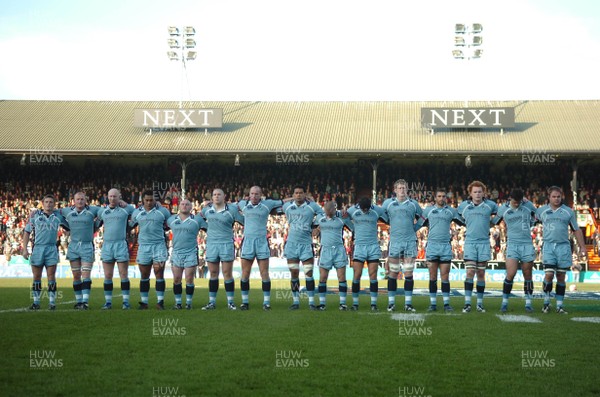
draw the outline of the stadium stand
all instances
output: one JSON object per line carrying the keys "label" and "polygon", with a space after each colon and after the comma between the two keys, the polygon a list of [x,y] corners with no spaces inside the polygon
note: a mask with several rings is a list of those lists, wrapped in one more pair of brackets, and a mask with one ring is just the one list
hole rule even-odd
{"label": "stadium stand", "polygon": [[[176,213],[180,193],[179,184],[165,181],[177,181],[180,177],[178,167],[164,166],[168,161],[132,165],[95,159],[80,164],[67,158],[59,167],[26,167],[6,164],[0,177],[0,218],[2,222],[0,233],[0,254],[19,255],[22,251],[22,231],[31,208],[36,207],[39,199],[46,191],[57,195],[60,207],[70,205],[73,195],[80,190],[86,191],[91,204],[102,205],[106,202],[106,192],[113,186],[120,187],[125,201],[138,205],[141,191],[162,186],[166,191],[160,192],[163,204]],[[335,165],[317,164],[275,167],[258,162],[242,167],[212,163],[195,163],[189,170],[187,197],[193,202],[196,211],[200,210],[203,201],[210,198],[212,188],[221,187],[231,201],[237,201],[246,195],[250,186],[257,183],[264,186],[264,194],[269,197],[289,197],[296,182],[306,186],[312,198],[322,205],[325,201],[336,200],[339,206],[351,204],[361,195],[369,195],[370,173],[368,169],[361,170],[353,163]],[[501,166],[489,160],[475,168],[466,168],[461,163],[391,164],[382,164],[379,168],[379,187],[376,199],[379,204],[390,195],[393,182],[401,175],[408,179],[411,186],[410,194],[424,207],[430,200],[436,187],[447,188],[449,202],[455,206],[466,198],[466,186],[472,179],[482,179],[488,184],[490,197],[500,203],[505,201],[512,186],[523,186],[527,198],[538,205],[545,203],[544,188],[554,183],[555,167],[568,169],[569,164],[559,164],[543,169],[516,164]],[[595,268],[599,262],[592,243],[598,239],[595,230],[599,196],[588,194],[599,190],[594,177],[599,170],[596,165],[580,170],[580,180],[589,183],[581,187],[579,204],[583,212],[587,211],[594,222],[583,231],[589,242],[588,248],[591,268]],[[268,226],[272,256],[281,257],[287,233],[287,226],[284,215],[271,216]],[[503,224],[493,228],[490,239],[494,260],[503,260],[506,244]],[[462,245],[464,241],[464,228],[453,226],[453,246],[455,259],[462,259]],[[538,254],[543,241],[541,226],[536,226],[531,230]],[[422,229],[418,234],[419,256],[423,254],[427,238],[427,229]],[[387,227],[381,224],[380,243],[385,255],[387,247]],[[238,255],[243,229],[236,224],[235,232]],[[130,248],[135,259],[136,241],[132,238]],[[204,241],[201,235],[198,244],[203,247]],[[346,241],[350,245],[350,236],[346,234]],[[573,197],[567,194],[567,201]],[[98,238],[101,243],[101,229]]]}

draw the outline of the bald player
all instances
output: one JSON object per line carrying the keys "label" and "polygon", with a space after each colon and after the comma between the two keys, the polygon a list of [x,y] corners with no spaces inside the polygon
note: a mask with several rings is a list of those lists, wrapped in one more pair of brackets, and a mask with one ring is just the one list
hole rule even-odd
{"label": "bald player", "polygon": [[73,308],[80,310],[88,310],[91,287],[91,273],[93,266],[95,255],[95,251],[93,241],[96,224],[96,220],[100,207],[88,205],[85,193],[81,192],[77,192],[74,196],[74,205],[70,207],[62,208],[61,213],[69,225],[71,241],[68,246],[67,258],[70,262],[73,276],[73,287],[77,302]]}
{"label": "bald player", "polygon": [[542,222],[544,243],[542,255],[545,274],[543,283],[544,301],[542,312],[546,314],[551,311],[550,296],[553,286],[553,280],[555,275],[557,280],[555,297],[556,301],[556,313],[561,314],[568,314],[563,307],[564,297],[566,287],[565,276],[572,264],[572,254],[569,236],[569,226],[572,230],[580,250],[578,256],[580,260],[587,260],[587,254],[582,232],[578,225],[574,211],[562,203],[563,197],[563,190],[557,186],[553,186],[548,189],[548,204],[537,209],[536,218]]}
{"label": "bald player", "polygon": [[237,204],[244,218],[244,237],[241,251],[242,273],[241,283],[242,303],[239,310],[249,310],[249,290],[250,286],[249,279],[252,265],[255,259],[257,260],[262,280],[263,300],[263,310],[267,311],[271,310],[270,299],[271,283],[269,275],[269,263],[270,253],[269,244],[267,236],[267,224],[269,215],[272,210],[281,207],[285,202],[281,200],[262,199],[262,189],[258,186],[254,186],[250,188],[249,196],[249,200],[242,200]]}
{"label": "bald player", "polygon": [[113,277],[115,262],[117,263],[121,284],[122,304],[122,309],[126,310],[130,309],[130,281],[128,277],[129,259],[129,253],[127,239],[128,220],[134,210],[134,206],[123,204],[121,197],[121,192],[114,188],[109,190],[108,195],[108,205],[100,209],[98,213],[97,220],[98,227],[103,226],[103,243],[101,251],[101,257],[104,273],[104,289],[105,303],[102,309],[107,310],[112,309],[113,285]]}
{"label": "bald player", "polygon": [[173,233],[171,258],[173,277],[173,290],[175,298],[175,304],[174,309],[178,310],[182,310],[182,276],[185,271],[186,289],[186,309],[190,310],[192,307],[193,294],[195,289],[194,280],[196,269],[198,265],[198,241],[197,239],[200,229],[207,230],[207,225],[202,217],[191,214],[192,206],[190,200],[184,199],[179,206],[179,213],[170,217],[167,221],[167,225]]}
{"label": "bald player", "polygon": [[320,238],[321,246],[319,256],[320,279],[319,288],[319,305],[317,309],[322,311],[326,310],[327,281],[329,273],[332,268],[336,269],[339,286],[339,294],[340,298],[339,307],[339,311],[347,311],[346,301],[347,293],[346,270],[348,263],[348,259],[343,239],[344,226],[353,232],[355,226],[349,217],[343,218],[336,212],[337,206],[335,201],[328,201],[324,206],[325,215],[318,215],[313,224],[317,227],[314,232],[315,236],[320,234]]}

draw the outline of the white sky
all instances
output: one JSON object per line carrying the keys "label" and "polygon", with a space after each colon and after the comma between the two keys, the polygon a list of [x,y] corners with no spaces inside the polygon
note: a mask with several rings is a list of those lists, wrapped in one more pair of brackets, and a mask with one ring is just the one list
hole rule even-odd
{"label": "white sky", "polygon": [[[194,0],[158,1],[154,0],[24,1],[0,0],[0,99],[93,100],[177,100],[181,98],[181,63],[167,60],[167,25],[193,25],[196,29],[198,58],[188,64],[188,84],[184,90],[183,100],[330,101],[503,100],[564,99],[600,99],[600,1],[594,0],[280,0]],[[479,60],[463,61],[452,59],[454,23],[483,23],[484,56]]]}

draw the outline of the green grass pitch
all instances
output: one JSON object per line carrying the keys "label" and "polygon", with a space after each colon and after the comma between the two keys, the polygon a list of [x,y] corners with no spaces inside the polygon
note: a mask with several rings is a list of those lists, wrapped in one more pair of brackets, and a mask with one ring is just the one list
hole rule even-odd
{"label": "green grass pitch", "polygon": [[[369,295],[361,295],[361,311],[338,312],[339,295],[328,295],[326,312],[308,311],[306,298],[300,311],[289,312],[289,281],[273,281],[272,312],[263,312],[259,280],[251,281],[250,311],[228,311],[221,279],[216,311],[201,311],[200,307],[208,301],[207,280],[197,280],[193,311],[170,310],[124,311],[120,309],[119,282],[115,280],[114,308],[110,311],[99,310],[103,303],[102,280],[94,279],[90,311],[76,311],[72,309],[74,299],[70,280],[59,279],[58,311],[47,311],[47,297],[42,297],[42,310],[35,312],[20,310],[30,305],[30,279],[2,279],[0,283],[0,334],[0,396],[237,396],[433,396],[599,396],[600,390],[598,363],[600,359],[600,324],[572,320],[576,318],[600,318],[600,302],[593,300],[566,300],[569,315],[540,314],[541,300],[535,299],[536,313],[526,317],[533,323],[500,321],[498,298],[486,298],[487,313],[460,314],[463,298],[451,298],[456,314],[448,316],[441,311],[427,316],[428,297],[421,294],[413,298],[417,314],[386,313],[387,295],[379,296],[380,313],[369,313]],[[524,318],[523,300],[511,297],[510,313],[516,321]],[[132,280],[131,304],[138,302],[138,280]],[[165,305],[170,308],[175,301],[168,281]],[[239,285],[236,281],[236,304],[240,302]],[[150,304],[156,302],[152,281]],[[416,288],[426,288],[425,283],[417,283]],[[396,303],[404,303],[401,294]]]}

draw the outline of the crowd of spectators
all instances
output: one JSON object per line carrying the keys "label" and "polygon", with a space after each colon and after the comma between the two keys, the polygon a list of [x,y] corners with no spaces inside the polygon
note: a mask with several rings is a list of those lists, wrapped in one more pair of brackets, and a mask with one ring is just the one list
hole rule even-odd
{"label": "crowd of spectators", "polygon": [[[55,166],[4,166],[0,178],[0,253],[8,257],[22,253],[22,233],[31,208],[36,208],[44,195],[50,193],[56,196],[59,207],[71,205],[73,196],[77,191],[84,191],[93,205],[107,204],[107,191],[113,187],[119,188],[126,202],[139,205],[143,190],[153,190],[162,203],[176,214],[181,196],[180,166],[172,160],[144,165],[113,164],[105,161],[89,160],[71,164],[67,161]],[[290,197],[296,184],[304,186],[309,196],[321,205],[330,200],[335,200],[339,207],[352,204],[363,195],[371,196],[372,170],[370,163],[361,162],[333,164],[276,165],[262,162],[250,163],[238,166],[198,162],[187,168],[186,198],[192,201],[195,211],[200,211],[205,200],[210,200],[212,189],[218,187],[223,189],[229,201],[235,202],[247,196],[252,185],[262,186],[264,196],[275,199]],[[522,188],[527,198],[537,205],[546,204],[545,188],[557,184],[566,191],[566,203],[571,204],[573,199],[568,182],[572,171],[570,163],[558,162],[550,166],[537,166],[493,161],[481,162],[468,169],[464,164],[441,161],[434,158],[429,162],[406,162],[401,165],[384,163],[378,166],[376,200],[379,205],[392,194],[394,181],[401,177],[408,181],[410,189],[409,194],[423,206],[430,204],[437,187],[445,188],[449,205],[456,206],[468,196],[466,190],[470,181],[477,179],[487,184],[489,198],[500,204],[507,200],[510,190],[514,187]],[[600,201],[600,184],[594,179],[598,173],[598,166],[579,169],[578,204],[587,205],[595,211],[597,218]],[[288,230],[284,215],[274,215],[269,218],[268,228],[272,256],[281,258]],[[506,234],[504,224],[490,228],[490,246],[495,260],[503,260],[506,246]],[[455,259],[462,259],[465,228],[452,224],[452,246]],[[417,233],[419,257],[423,259],[428,229],[422,229]],[[379,232],[381,247],[385,258],[387,254],[388,235],[387,226],[381,224]],[[537,226],[531,229],[538,254],[543,240],[541,227]],[[244,229],[236,224],[234,228],[235,244],[238,256]],[[66,236],[60,236],[59,245],[63,254],[67,248]],[[344,236],[349,250],[351,245],[351,234],[346,232]],[[204,250],[204,234],[199,235],[199,249]],[[101,245],[102,237],[100,230],[96,240]],[[558,181],[557,175],[564,176]]]}

